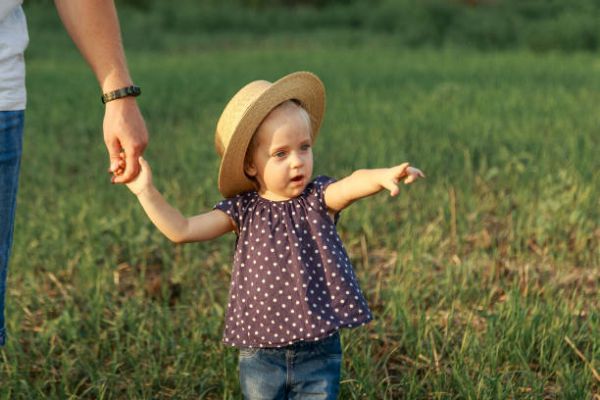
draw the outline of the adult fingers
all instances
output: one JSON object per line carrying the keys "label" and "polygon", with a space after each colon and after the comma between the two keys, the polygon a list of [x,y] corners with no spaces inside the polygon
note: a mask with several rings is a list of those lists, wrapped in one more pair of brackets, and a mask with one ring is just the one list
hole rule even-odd
{"label": "adult fingers", "polygon": [[115,171],[113,171],[113,175],[117,176],[121,175],[124,171],[126,166],[125,156],[123,152],[120,153],[120,158],[118,164],[118,169]]}
{"label": "adult fingers", "polygon": [[106,142],[107,150],[109,154],[109,168],[108,173],[112,173],[116,172],[119,168],[119,163],[121,159],[120,153],[122,149],[119,141],[116,137]]}
{"label": "adult fingers", "polygon": [[143,153],[148,141],[148,134],[146,126],[140,111],[137,105],[135,98],[127,97],[106,104],[103,128],[105,137],[105,142],[109,142],[106,138],[117,138],[125,154],[126,164],[124,172],[113,179],[113,183],[128,183],[136,177],[139,171],[139,164],[138,157]]}
{"label": "adult fingers", "polygon": [[122,174],[114,179],[114,183],[127,183],[134,179],[138,175],[140,168],[139,161],[140,153],[134,150],[128,151],[125,148],[125,152],[126,164],[125,169]]}

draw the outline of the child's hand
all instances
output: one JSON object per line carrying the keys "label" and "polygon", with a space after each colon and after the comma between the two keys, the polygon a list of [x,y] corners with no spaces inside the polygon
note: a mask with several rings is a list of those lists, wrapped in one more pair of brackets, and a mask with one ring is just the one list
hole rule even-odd
{"label": "child's hand", "polygon": [[425,178],[425,177],[424,173],[420,170],[416,168],[412,167],[409,166],[406,170],[407,176],[405,180],[404,179],[404,184],[409,184],[415,181],[420,178]]}
{"label": "child's hand", "polygon": [[139,157],[140,168],[140,172],[133,180],[125,185],[130,189],[132,193],[138,196],[141,194],[153,185],[152,180],[152,176],[151,169],[149,165],[143,157]]}
{"label": "child's hand", "polygon": [[112,170],[112,164],[111,166],[108,170],[109,173],[112,173],[111,182],[111,183],[115,183],[115,181],[116,177],[121,175],[124,173],[126,165],[126,160],[124,152],[120,152],[122,153],[119,153],[119,159],[115,170]]}
{"label": "child's hand", "polygon": [[410,167],[410,163],[404,163],[397,166],[385,170],[383,178],[380,183],[384,188],[389,190],[391,196],[396,196],[400,191],[397,185],[400,180],[404,178],[404,183],[409,184],[420,178],[425,178],[423,172],[416,168]]}

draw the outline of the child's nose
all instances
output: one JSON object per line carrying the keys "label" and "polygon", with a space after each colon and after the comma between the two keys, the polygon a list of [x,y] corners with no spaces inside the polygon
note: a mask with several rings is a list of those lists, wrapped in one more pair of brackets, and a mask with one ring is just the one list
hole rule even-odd
{"label": "child's nose", "polygon": [[290,163],[292,167],[298,167],[302,166],[304,161],[303,160],[301,156],[295,152],[294,152],[291,154],[291,158]]}

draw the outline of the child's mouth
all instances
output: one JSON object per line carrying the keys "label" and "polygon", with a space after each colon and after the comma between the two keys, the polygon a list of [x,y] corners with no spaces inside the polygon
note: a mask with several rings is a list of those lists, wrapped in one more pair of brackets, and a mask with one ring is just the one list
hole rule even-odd
{"label": "child's mouth", "polygon": [[294,177],[291,179],[292,182],[297,183],[302,181],[303,179],[303,175],[299,175]]}

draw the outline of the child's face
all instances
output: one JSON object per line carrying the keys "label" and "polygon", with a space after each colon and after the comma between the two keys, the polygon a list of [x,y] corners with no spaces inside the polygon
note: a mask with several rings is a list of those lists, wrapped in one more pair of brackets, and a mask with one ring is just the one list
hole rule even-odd
{"label": "child's face", "polygon": [[278,201],[291,199],[300,195],[310,180],[312,174],[313,162],[311,132],[309,122],[299,107],[292,103],[285,103],[272,111],[262,123],[255,135],[254,142],[246,168],[246,173],[257,180],[260,187],[258,191],[261,196],[270,200]]}

